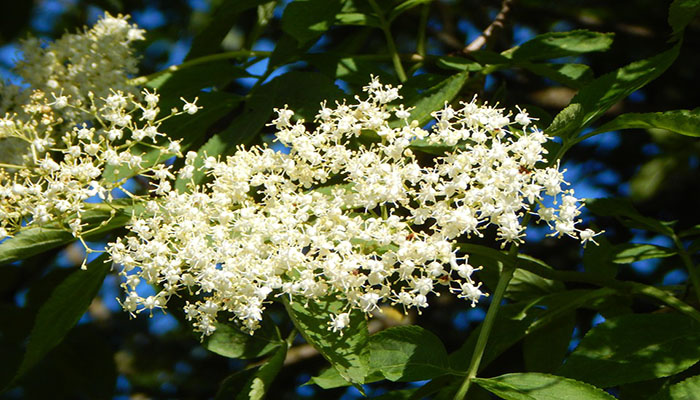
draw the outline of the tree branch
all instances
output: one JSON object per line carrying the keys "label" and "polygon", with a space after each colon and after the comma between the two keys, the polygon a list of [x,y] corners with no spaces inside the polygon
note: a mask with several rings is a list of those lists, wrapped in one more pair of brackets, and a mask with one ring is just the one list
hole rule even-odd
{"label": "tree branch", "polygon": [[482,31],[482,34],[461,50],[464,55],[480,49],[485,45],[487,45],[493,38],[495,33],[504,28],[507,17],[514,0],[503,0],[502,2],[500,11],[490,25],[486,29]]}

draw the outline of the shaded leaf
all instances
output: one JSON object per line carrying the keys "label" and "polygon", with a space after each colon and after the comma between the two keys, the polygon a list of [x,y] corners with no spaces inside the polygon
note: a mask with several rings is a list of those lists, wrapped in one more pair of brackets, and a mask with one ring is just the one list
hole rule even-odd
{"label": "shaded leaf", "polygon": [[146,88],[156,89],[163,99],[179,99],[179,97],[189,98],[199,94],[200,90],[204,88],[215,87],[221,87],[238,78],[247,77],[251,75],[242,68],[227,61],[220,60],[188,66],[172,67],[165,70],[146,83]]}
{"label": "shaded leaf", "polygon": [[700,327],[698,323],[682,315],[669,313],[667,314],[630,314],[607,320],[589,331],[562,367],[557,372],[561,375],[584,381],[602,387],[609,387],[617,385],[673,375],[688,368],[700,360]]}
{"label": "shaded leaf", "polygon": [[296,0],[287,5],[284,10],[281,20],[282,29],[297,40],[301,46],[321,36],[334,23],[336,15],[341,11],[341,1],[337,0]]}
{"label": "shaded leaf", "polygon": [[523,63],[521,66],[529,71],[541,76],[551,79],[566,86],[576,89],[580,89],[593,79],[593,73],[589,66],[582,64],[545,64]]}
{"label": "shaded leaf", "polygon": [[700,375],[694,376],[673,385],[667,387],[663,389],[650,398],[650,400],[696,400],[700,391]]}
{"label": "shaded leaf", "polygon": [[641,215],[628,200],[620,198],[598,198],[596,199],[586,199],[586,208],[595,214],[601,216],[610,216],[618,218],[625,225],[632,228],[648,230],[667,235],[672,235],[673,231],[671,228],[672,224],[647,217]]}
{"label": "shaded leaf", "polygon": [[670,6],[669,10],[668,23],[672,27],[674,36],[681,34],[685,27],[693,20],[700,9],[700,0],[675,0]]}
{"label": "shaded leaf", "polygon": [[664,258],[674,256],[677,252],[672,249],[660,246],[649,244],[626,243],[614,246],[612,262],[619,264],[627,264],[647,259]]}
{"label": "shaded leaf", "polygon": [[610,33],[593,32],[586,30],[576,30],[567,32],[550,32],[536,36],[521,45],[505,51],[501,54],[514,60],[520,60],[527,61],[551,59],[582,54],[590,52],[605,51],[609,49],[613,41],[614,34]]}
{"label": "shaded leaf", "polygon": [[614,249],[605,236],[601,235],[595,238],[598,245],[588,244],[583,251],[583,264],[585,271],[602,278],[615,278],[619,268],[612,262],[614,255]]}
{"label": "shaded leaf", "polygon": [[17,373],[15,379],[20,377],[40,360],[53,348],[62,341],[64,337],[79,320],[86,311],[99,290],[106,275],[110,269],[111,264],[105,262],[107,256],[103,254],[88,265],[86,270],[76,270],[59,285],[55,289],[44,305],[40,308],[35,320],[24,357]]}
{"label": "shaded leaf", "polygon": [[264,318],[260,328],[254,331],[253,335],[243,331],[237,326],[231,323],[225,323],[217,322],[215,332],[206,338],[203,345],[206,349],[220,355],[231,358],[247,359],[260,357],[274,350],[284,343],[276,326],[270,319]]}
{"label": "shaded leaf", "polygon": [[568,399],[613,400],[614,397],[600,389],[585,383],[559,376],[539,373],[513,373],[487,379],[481,378],[474,378],[475,383],[494,394],[506,400],[553,400]]}
{"label": "shaded leaf", "polygon": [[282,367],[287,353],[287,345],[285,341],[263,365],[237,372],[224,379],[220,385],[215,397],[216,400],[230,399],[243,400],[259,400],[264,398],[272,383]]}
{"label": "shaded leaf", "polygon": [[576,321],[574,312],[564,315],[552,321],[549,329],[543,329],[535,334],[526,336],[523,342],[523,352],[525,364],[528,371],[533,372],[552,372],[561,366],[567,353]]}
{"label": "shaded leaf", "polygon": [[[408,121],[417,120],[421,126],[430,121],[432,112],[443,107],[445,102],[449,102],[457,96],[461,89],[467,81],[469,74],[465,71],[453,75],[448,78],[441,81],[435,85],[423,91],[408,94],[404,94],[405,98],[404,105],[414,107],[410,114]],[[402,122],[397,120],[394,126]],[[407,88],[410,84],[410,80],[406,84]]]}
{"label": "shaded leaf", "polygon": [[328,324],[331,320],[330,316],[343,312],[344,302],[330,298],[309,301],[306,305],[298,301],[291,303],[285,299],[284,304],[295,326],[308,343],[315,347],[338,371],[342,377],[353,383],[363,383],[365,378],[368,374],[368,362],[369,364],[367,323],[364,313],[354,309],[350,314],[350,323],[343,331],[343,336],[328,329]]}
{"label": "shaded leaf", "polygon": [[693,110],[676,110],[664,112],[650,113],[629,113],[621,115],[609,122],[596,129],[587,135],[607,132],[624,129],[649,129],[654,128],[663,129],[683,135],[695,137],[700,137],[700,107]]}

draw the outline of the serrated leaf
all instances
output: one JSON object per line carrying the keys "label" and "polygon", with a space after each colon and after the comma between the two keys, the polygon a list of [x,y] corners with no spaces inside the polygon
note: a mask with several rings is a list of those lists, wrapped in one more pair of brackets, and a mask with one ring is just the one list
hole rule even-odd
{"label": "serrated leaf", "polygon": [[661,221],[641,215],[628,200],[620,198],[598,198],[596,199],[586,199],[586,208],[595,214],[601,216],[610,216],[618,218],[625,225],[632,228],[648,230],[667,235],[673,235],[672,223]]}
{"label": "serrated leaf", "polygon": [[693,20],[700,9],[700,0],[675,0],[670,6],[669,10],[668,23],[672,27],[674,36],[680,35],[687,25]]}
{"label": "serrated leaf", "polygon": [[612,262],[619,264],[628,264],[647,259],[664,258],[673,256],[677,254],[675,250],[668,248],[651,244],[626,243],[624,244],[616,245],[613,250],[612,257]]}
{"label": "serrated leaf", "polygon": [[651,58],[634,62],[595,79],[581,89],[562,112],[556,116],[551,126],[547,129],[547,133],[566,138],[575,137],[580,130],[588,126],[602,115],[616,103],[660,76],[675,60],[679,53],[680,45],[677,44],[670,49]]}
{"label": "serrated leaf", "polygon": [[303,337],[323,355],[340,374],[344,378],[352,383],[361,384],[368,374],[369,355],[368,350],[368,343],[369,337],[365,314],[357,310],[350,311],[350,323],[343,331],[343,336],[328,329],[331,315],[337,315],[343,311],[344,302],[330,298],[323,298],[316,300],[310,300],[305,304],[299,301],[290,303],[286,298],[284,304],[295,326]]}
{"label": "serrated leaf", "polygon": [[54,289],[49,298],[40,308],[36,317],[29,339],[26,351],[21,364],[14,378],[16,380],[30,369],[52,349],[61,342],[67,333],[75,326],[87,309],[100,288],[105,277],[112,266],[104,261],[108,258],[103,254],[88,265],[86,271],[77,269]]}
{"label": "serrated leaf", "polygon": [[450,373],[447,353],[440,339],[432,333],[418,326],[398,326],[381,331],[370,338],[370,368],[372,372],[378,371],[386,378],[392,381],[400,381],[404,382],[430,379]]}
{"label": "serrated leaf", "polygon": [[673,375],[688,368],[700,360],[700,325],[682,314],[666,314],[630,314],[607,320],[591,329],[557,372],[561,375],[593,384],[600,387],[609,387]]}
{"label": "serrated leaf", "polygon": [[616,399],[601,389],[585,383],[559,376],[539,373],[513,373],[487,379],[483,378],[474,378],[475,383],[494,394],[506,400],[550,400],[573,399],[600,400],[611,400]]}
{"label": "serrated leaf", "polygon": [[537,60],[553,59],[562,57],[578,55],[591,52],[604,51],[609,49],[613,41],[614,34],[610,33],[593,32],[586,30],[575,30],[567,32],[550,32],[536,36],[523,44],[514,48],[505,51],[501,54],[514,60],[530,61]]}
{"label": "serrated leaf", "polygon": [[652,128],[663,129],[686,136],[696,137],[700,137],[700,107],[693,110],[676,110],[664,112],[650,113],[629,113],[620,115],[613,120],[596,129],[587,135],[590,135],[624,129],[650,129]]}
{"label": "serrated leaf", "polygon": [[208,350],[220,355],[231,358],[249,359],[260,357],[274,350],[284,343],[283,342],[276,325],[268,319],[263,319],[261,327],[254,331],[253,335],[243,331],[237,326],[233,324],[217,322],[215,332],[211,335],[207,337],[202,345]]}
{"label": "serrated leaf", "polygon": [[656,394],[649,398],[649,400],[696,400],[700,391],[700,375],[691,377],[673,385],[666,387]]}
{"label": "serrated leaf", "polygon": [[281,26],[284,31],[296,39],[300,45],[304,45],[318,38],[333,25],[337,15],[341,9],[341,1],[337,0],[296,0],[287,5],[284,10],[281,20]]}
{"label": "serrated leaf", "polygon": [[238,400],[262,400],[271,387],[272,383],[282,367],[287,353],[288,345],[284,341],[274,354],[263,364],[257,367],[237,372],[224,379],[220,385],[218,390],[215,396],[215,400],[233,399]]}

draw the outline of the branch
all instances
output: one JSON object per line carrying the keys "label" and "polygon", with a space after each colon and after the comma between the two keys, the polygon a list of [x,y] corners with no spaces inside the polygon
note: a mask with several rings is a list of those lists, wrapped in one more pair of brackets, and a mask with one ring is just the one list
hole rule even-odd
{"label": "branch", "polygon": [[495,32],[502,30],[505,25],[506,19],[510,10],[514,0],[503,0],[502,2],[500,11],[490,25],[483,31],[481,35],[474,40],[461,51],[464,55],[480,49],[487,44],[493,39]]}

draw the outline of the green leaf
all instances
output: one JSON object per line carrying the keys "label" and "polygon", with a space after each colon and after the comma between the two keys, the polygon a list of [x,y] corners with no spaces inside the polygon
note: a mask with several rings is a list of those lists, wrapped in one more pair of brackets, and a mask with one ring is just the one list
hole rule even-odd
{"label": "green leaf", "polygon": [[672,223],[660,221],[647,217],[641,215],[628,200],[620,198],[598,198],[596,199],[586,199],[586,208],[595,214],[601,216],[612,216],[617,218],[625,225],[632,228],[648,230],[663,234],[668,236],[673,235]]}
{"label": "green leaf", "polygon": [[199,94],[200,90],[204,88],[215,87],[222,87],[237,78],[248,77],[252,76],[245,69],[223,60],[218,60],[192,65],[174,66],[165,70],[146,83],[146,88],[156,89],[163,99],[178,99],[182,97],[189,99]]}
{"label": "green leaf", "polygon": [[609,387],[673,375],[688,368],[700,360],[700,324],[682,315],[668,313],[666,314],[630,314],[607,320],[589,331],[562,367],[557,372],[561,375],[584,381],[602,387]]}
{"label": "green leaf", "polygon": [[[404,105],[414,107],[410,114],[408,121],[417,120],[419,125],[423,125],[432,119],[430,113],[443,107],[445,103],[453,100],[458,94],[468,79],[468,71],[464,71],[453,75],[446,79],[423,91],[416,91],[404,94],[405,98]],[[411,85],[411,79],[405,83],[405,89],[409,89]],[[397,125],[402,121],[398,121],[393,125]]]}
{"label": "green leaf", "polygon": [[216,9],[212,14],[214,17],[201,32],[197,33],[192,41],[192,45],[188,54],[185,60],[191,60],[209,54],[220,52],[220,44],[237,21],[237,18],[240,13],[246,10],[268,2],[270,0],[224,0]]}
{"label": "green leaf", "polygon": [[522,63],[521,66],[529,71],[541,76],[548,78],[567,86],[576,89],[580,89],[593,79],[593,73],[589,66],[582,64],[548,64]]}
{"label": "green leaf", "polygon": [[696,137],[700,137],[700,107],[693,110],[675,110],[666,112],[650,113],[631,113],[623,114],[611,121],[605,124],[588,134],[590,136],[601,133],[624,129],[649,129],[654,128],[663,129],[686,136]]}
{"label": "green leaf", "polygon": [[237,372],[224,379],[221,384],[215,396],[216,400],[230,399],[241,400],[262,400],[271,387],[272,383],[282,367],[287,353],[288,345],[284,342],[277,350],[263,365]]}
{"label": "green leaf", "polygon": [[376,16],[368,14],[356,12],[341,12],[336,15],[335,23],[338,25],[354,25],[361,26],[380,27],[381,25],[379,21]]}
{"label": "green leaf", "polygon": [[[551,325],[562,317],[579,308],[594,308],[597,302],[615,293],[612,289],[603,288],[596,290],[586,290],[580,289],[554,293],[534,300],[504,305],[499,310],[489,340],[489,344],[485,350],[480,368],[486,367],[501,354],[529,334],[538,334],[539,330]],[[449,356],[451,367],[456,370],[466,370],[478,337],[481,325],[470,334],[468,338],[460,348]]]}
{"label": "green leaf", "polygon": [[552,321],[549,329],[543,329],[535,334],[526,336],[523,342],[523,352],[525,364],[528,371],[535,372],[552,372],[560,367],[568,351],[568,349],[576,322],[574,313],[568,313]]}
{"label": "green leaf", "polygon": [[475,383],[494,394],[506,400],[549,400],[572,399],[601,400],[612,400],[616,398],[598,388],[575,380],[553,375],[538,373],[513,373],[487,379],[483,378],[474,378]]}
{"label": "green leaf", "polygon": [[436,63],[437,66],[445,69],[449,69],[461,71],[466,71],[475,72],[479,71],[485,67],[483,65],[473,60],[468,59],[463,57],[447,56],[444,56],[437,58]]}
{"label": "green leaf", "polygon": [[700,375],[697,375],[663,389],[648,400],[696,400],[700,391]]}
{"label": "green leaf", "polygon": [[614,248],[606,238],[602,235],[595,238],[598,245],[593,244],[589,244],[584,248],[583,255],[583,264],[585,271],[593,275],[604,278],[615,278],[618,272],[618,267],[612,262],[614,255]]}
{"label": "green leaf", "polygon": [[629,264],[638,261],[649,259],[664,258],[673,256],[677,254],[675,250],[660,246],[649,244],[627,243],[614,246],[612,262],[619,264]]}
{"label": "green leaf", "polygon": [[225,323],[217,322],[215,332],[206,338],[203,344],[204,348],[215,353],[226,357],[233,358],[248,359],[260,357],[274,350],[284,343],[276,326],[271,320],[264,318],[260,328],[255,331],[253,335],[243,331],[237,326],[231,323]]}
{"label": "green leaf", "polygon": [[678,55],[680,47],[678,44],[670,49],[651,58],[634,62],[628,65],[606,74],[592,81],[580,90],[570,103],[555,119],[551,126],[547,129],[548,133],[566,138],[571,137],[596,120],[615,104],[661,75],[674,61]]}
{"label": "green leaf", "polygon": [[109,263],[105,263],[107,255],[103,254],[88,265],[86,270],[76,270],[59,285],[55,289],[47,301],[39,310],[32,329],[24,358],[15,376],[15,380],[23,375],[39,361],[52,349],[61,342],[67,333],[75,326],[87,309],[100,288],[111,266]]}
{"label": "green leaf", "polygon": [[350,323],[343,331],[343,336],[328,329],[331,315],[337,315],[343,312],[344,302],[330,298],[310,300],[305,304],[298,301],[290,303],[286,298],[284,304],[295,326],[308,343],[313,346],[337,369],[341,376],[352,383],[361,384],[368,374],[369,355],[368,350],[368,341],[369,337],[365,314],[357,310],[350,311]]}
{"label": "green leaf", "polygon": [[529,61],[551,59],[569,56],[574,56],[590,52],[605,51],[609,49],[613,41],[614,33],[606,33],[594,32],[586,30],[576,30],[568,32],[550,32],[536,36],[530,40],[517,47],[504,51],[502,55],[515,60]]}
{"label": "green leaf", "polygon": [[371,336],[370,341],[370,368],[372,372],[378,371],[386,378],[392,381],[400,381],[404,382],[430,379],[450,373],[447,353],[440,339],[432,333],[418,326],[398,326],[381,331]]}
{"label": "green leaf", "polygon": [[[76,239],[68,230],[59,228],[55,225],[48,226],[24,228],[15,236],[0,243],[0,265],[23,259],[75,241]],[[111,208],[105,204],[96,204],[82,213],[82,221],[86,224],[85,231],[95,229],[91,234],[87,235],[86,239],[99,237],[107,232],[124,225],[130,221],[131,213],[138,210],[141,206],[130,206],[131,200],[122,201],[118,200],[110,204],[116,212],[113,216],[110,212]]]}
{"label": "green leaf", "polygon": [[418,6],[422,4],[429,4],[434,0],[405,0],[405,1],[395,6],[390,12],[387,17],[387,21],[390,23],[401,14],[410,9]]}
{"label": "green leaf", "polygon": [[693,20],[700,9],[700,0],[675,0],[670,6],[669,10],[668,23],[672,27],[674,36],[679,36],[688,24]]}
{"label": "green leaf", "polygon": [[281,20],[281,26],[284,31],[296,39],[299,45],[304,45],[319,37],[332,26],[335,20],[336,16],[340,11],[342,5],[340,0],[296,0],[287,5],[284,10]]}

